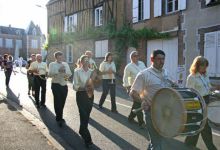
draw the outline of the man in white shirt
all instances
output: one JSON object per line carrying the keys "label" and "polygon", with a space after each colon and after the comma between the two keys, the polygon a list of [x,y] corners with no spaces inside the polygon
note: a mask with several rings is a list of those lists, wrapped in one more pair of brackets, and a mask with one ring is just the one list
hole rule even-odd
{"label": "man in white shirt", "polygon": [[93,70],[98,68],[97,67],[97,66],[95,62],[92,58],[93,55],[92,51],[87,51],[86,50],[85,55],[87,55],[89,59],[89,65],[90,63],[89,68]]}
{"label": "man in white shirt", "polygon": [[36,61],[32,63],[31,64],[29,70],[30,73],[33,73],[34,77],[35,93],[35,97],[34,95],[35,99],[37,108],[40,108],[39,101],[39,97],[40,87],[41,89],[41,103],[40,103],[42,107],[46,107],[45,103],[46,97],[46,78],[48,70],[47,64],[44,62],[42,62],[42,56],[39,54],[37,54],[36,57]]}
{"label": "man in white shirt", "polygon": [[154,50],[151,56],[151,59],[152,65],[148,68],[138,73],[133,84],[131,88],[130,95],[132,98],[138,101],[142,101],[142,107],[145,113],[145,119],[150,137],[151,141],[151,142],[148,147],[148,149],[152,149],[161,150],[163,149],[162,142],[163,144],[164,139],[155,129],[152,123],[151,114],[151,105],[152,99],[155,93],[160,89],[169,85],[165,71],[163,68],[165,60],[165,53],[161,50]]}
{"label": "man in white shirt", "polygon": [[[139,61],[138,51],[132,51],[130,55],[130,61],[132,61],[128,64],[126,66],[124,70],[123,82],[123,86],[126,88],[128,93],[130,92],[131,85],[132,85],[134,81],[137,74],[141,71],[145,69],[147,69],[146,68],[145,64],[141,61]],[[134,119],[137,115],[138,121],[138,123],[140,127],[142,127],[144,126],[143,113],[142,111],[135,113],[132,111],[133,109],[137,109],[141,107],[141,102],[136,101],[138,100],[133,100],[133,104],[131,110],[131,111],[128,117],[128,121],[130,122],[134,122]]]}
{"label": "man in white shirt", "polygon": [[56,120],[60,128],[65,121],[63,118],[63,111],[66,99],[68,92],[67,80],[72,74],[70,70],[69,65],[65,62],[63,62],[63,53],[59,51],[58,51],[54,53],[54,55],[55,61],[50,63],[49,66],[49,70],[48,74],[51,78],[52,76],[52,84],[51,88],[53,93],[54,99],[54,107],[56,115]]}

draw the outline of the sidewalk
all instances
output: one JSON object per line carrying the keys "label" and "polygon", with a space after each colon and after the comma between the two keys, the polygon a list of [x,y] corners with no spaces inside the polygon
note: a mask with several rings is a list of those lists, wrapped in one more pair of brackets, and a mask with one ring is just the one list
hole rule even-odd
{"label": "sidewalk", "polygon": [[11,101],[6,99],[0,94],[0,144],[0,149],[7,150],[17,149],[28,150],[51,150],[60,149],[59,146],[56,149],[57,145],[52,144],[52,142],[48,140],[45,135],[43,135],[40,131],[35,125],[31,123],[31,121],[25,118],[18,108],[14,107],[12,102]]}

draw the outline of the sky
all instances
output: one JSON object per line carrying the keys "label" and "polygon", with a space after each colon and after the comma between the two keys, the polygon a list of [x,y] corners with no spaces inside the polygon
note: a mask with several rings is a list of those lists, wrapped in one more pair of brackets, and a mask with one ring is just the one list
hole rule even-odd
{"label": "sky", "polygon": [[[7,26],[11,25],[13,27],[18,28],[27,29],[28,26],[31,20],[33,21],[35,25],[39,25],[43,34],[47,35],[47,14],[46,5],[49,0],[0,0],[0,26]],[[40,6],[42,7],[37,7]]]}

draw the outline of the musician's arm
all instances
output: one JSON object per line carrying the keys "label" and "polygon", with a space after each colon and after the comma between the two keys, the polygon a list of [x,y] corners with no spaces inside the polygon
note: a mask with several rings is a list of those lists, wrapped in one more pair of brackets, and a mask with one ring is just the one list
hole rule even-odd
{"label": "musician's arm", "polygon": [[134,101],[138,102],[142,102],[142,100],[138,92],[134,90],[131,90],[129,94],[132,98]]}
{"label": "musician's arm", "polygon": [[65,68],[66,68],[65,73],[69,78],[72,74],[72,73],[68,64],[66,62],[65,64]]}

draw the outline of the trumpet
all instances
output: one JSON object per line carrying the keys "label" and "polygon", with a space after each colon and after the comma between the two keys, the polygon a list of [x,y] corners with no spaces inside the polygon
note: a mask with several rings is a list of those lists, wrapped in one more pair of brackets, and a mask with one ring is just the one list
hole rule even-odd
{"label": "trumpet", "polygon": [[94,94],[94,87],[93,82],[91,78],[90,77],[86,84],[86,91],[89,98],[92,98]]}

